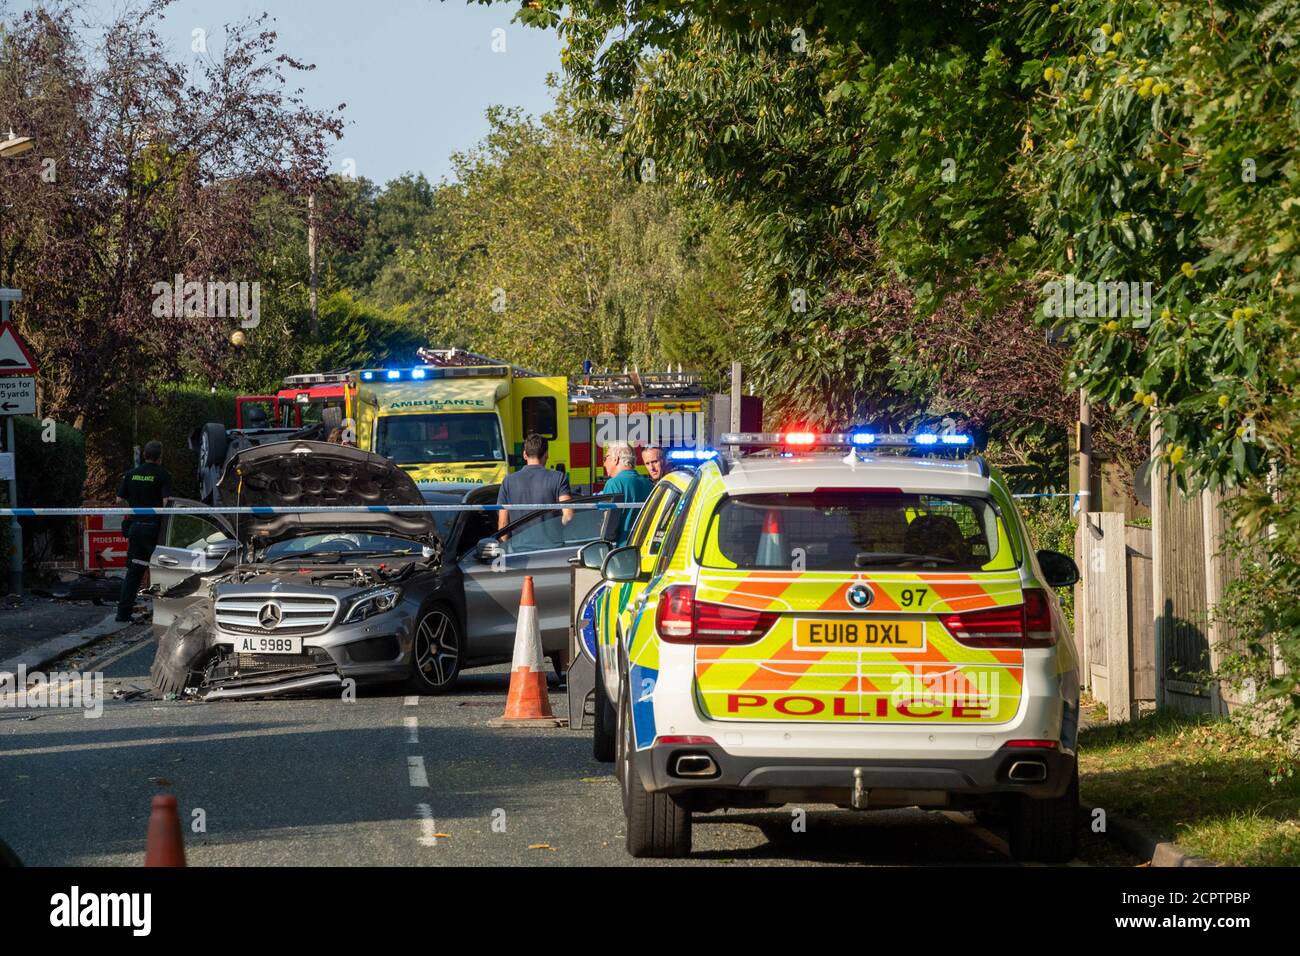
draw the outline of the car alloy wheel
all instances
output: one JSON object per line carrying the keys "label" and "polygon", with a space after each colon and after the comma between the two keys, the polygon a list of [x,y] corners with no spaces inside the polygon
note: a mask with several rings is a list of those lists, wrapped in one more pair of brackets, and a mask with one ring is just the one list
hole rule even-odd
{"label": "car alloy wheel", "polygon": [[457,679],[461,658],[459,629],[452,615],[444,608],[432,608],[421,617],[415,631],[413,649],[415,674],[424,688],[436,693],[449,688]]}

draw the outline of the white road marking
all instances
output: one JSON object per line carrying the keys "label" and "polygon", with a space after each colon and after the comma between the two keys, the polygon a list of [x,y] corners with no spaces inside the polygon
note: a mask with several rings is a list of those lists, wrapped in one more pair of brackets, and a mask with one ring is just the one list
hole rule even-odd
{"label": "white road marking", "polygon": [[408,774],[410,786],[418,788],[429,788],[429,783],[425,766],[424,759],[422,756],[408,756]]}
{"label": "white road marking", "polygon": [[404,724],[408,733],[407,743],[413,745],[419,743],[418,734],[418,718],[414,716],[404,717]]}
{"label": "white road marking", "polygon": [[417,694],[412,696],[406,696],[404,699],[404,706],[418,706],[420,698]]}
{"label": "white road marking", "polygon": [[419,840],[420,846],[437,846],[436,828],[431,806],[424,803],[416,804],[416,809],[421,825],[421,835]]}

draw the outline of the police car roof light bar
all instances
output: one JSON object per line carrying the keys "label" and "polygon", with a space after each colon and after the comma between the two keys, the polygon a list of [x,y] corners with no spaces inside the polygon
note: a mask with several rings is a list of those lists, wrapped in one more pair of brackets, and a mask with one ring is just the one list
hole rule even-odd
{"label": "police car roof light bar", "polygon": [[972,449],[974,442],[972,436],[967,434],[940,434],[932,432],[898,433],[880,433],[863,430],[848,432],[822,433],[803,431],[777,432],[730,432],[722,434],[720,443],[724,445],[772,448],[864,448],[945,449],[951,450]]}
{"label": "police car roof light bar", "polygon": [[720,451],[710,448],[670,448],[665,452],[666,458],[670,461],[684,463],[700,463],[718,458]]}

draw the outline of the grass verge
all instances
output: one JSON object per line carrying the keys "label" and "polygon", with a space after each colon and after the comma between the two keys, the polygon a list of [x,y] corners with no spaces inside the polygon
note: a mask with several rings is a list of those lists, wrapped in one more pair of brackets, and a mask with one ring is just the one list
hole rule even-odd
{"label": "grass verge", "polygon": [[1252,735],[1228,720],[1182,715],[1164,710],[1129,723],[1090,728],[1080,732],[1081,798],[1085,805],[1134,820],[1162,839],[1172,839],[1187,853],[1231,865],[1300,866],[1300,777],[1296,759],[1281,743]]}

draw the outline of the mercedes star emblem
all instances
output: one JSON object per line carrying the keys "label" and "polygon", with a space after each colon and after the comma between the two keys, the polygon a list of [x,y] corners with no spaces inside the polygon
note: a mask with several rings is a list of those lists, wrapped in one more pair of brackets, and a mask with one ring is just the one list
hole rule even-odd
{"label": "mercedes star emblem", "polygon": [[272,602],[268,602],[261,607],[258,613],[258,622],[265,629],[269,630],[274,629],[281,623],[282,617],[282,610],[278,603]]}

